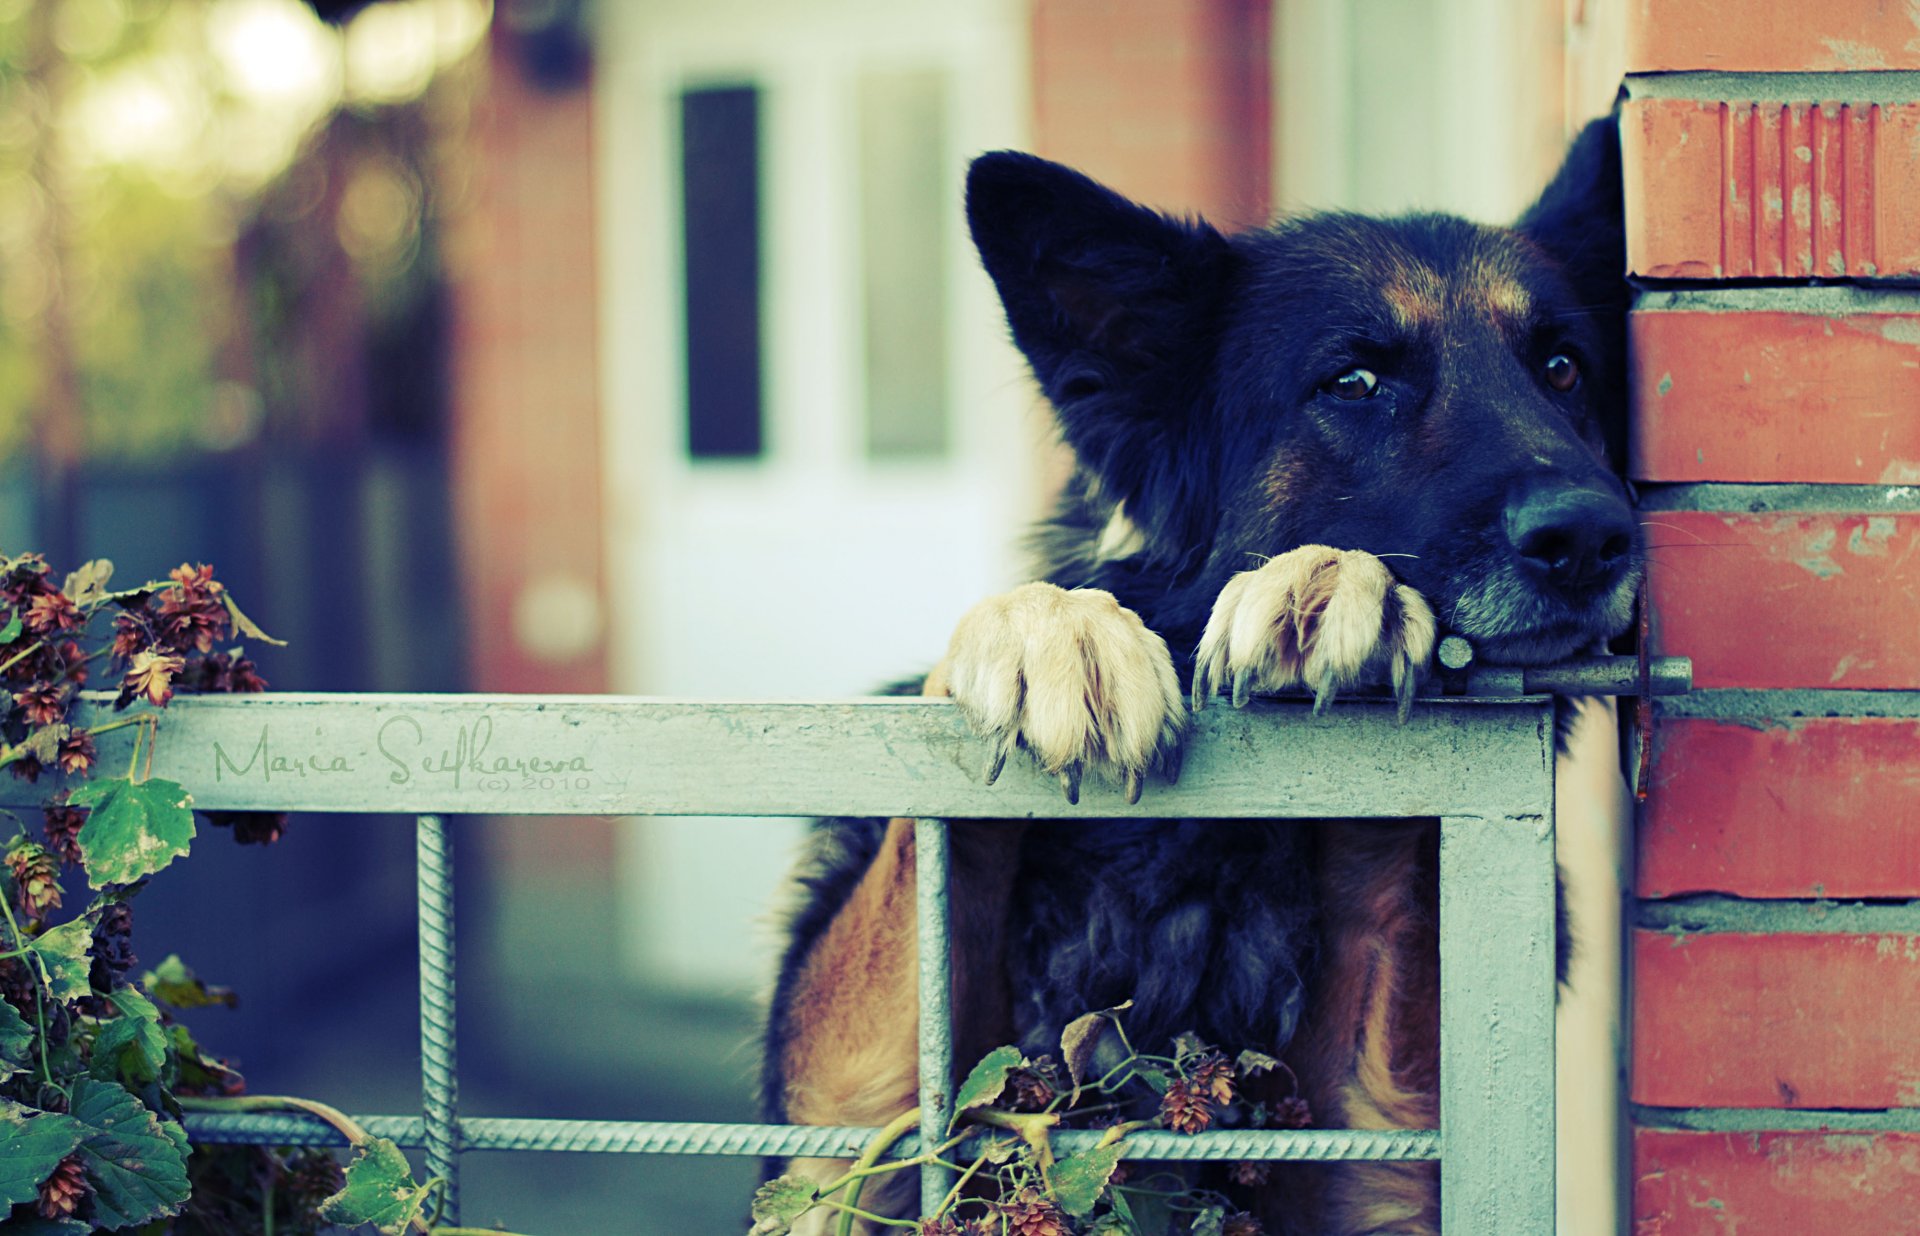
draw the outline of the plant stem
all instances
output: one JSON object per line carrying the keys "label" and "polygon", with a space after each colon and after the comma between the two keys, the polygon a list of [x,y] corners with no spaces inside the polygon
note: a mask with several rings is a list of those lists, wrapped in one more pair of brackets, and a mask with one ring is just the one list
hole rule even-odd
{"label": "plant stem", "polygon": [[0,665],[0,674],[4,672],[20,661],[45,647],[46,640],[41,639],[12,656]]}
{"label": "plant stem", "polygon": [[179,1096],[177,1101],[182,1110],[234,1113],[298,1110],[318,1117],[339,1131],[355,1149],[362,1147],[371,1139],[365,1129],[350,1117],[336,1109],[316,1101],[290,1096],[262,1095],[227,1097]]}
{"label": "plant stem", "polygon": [[275,1236],[275,1191],[273,1177],[269,1175],[263,1186],[262,1236]]}
{"label": "plant stem", "polygon": [[859,1199],[864,1176],[871,1174],[881,1155],[910,1130],[919,1124],[921,1109],[917,1106],[903,1113],[882,1129],[864,1149],[848,1174],[825,1193],[832,1191],[844,1183],[850,1182],[846,1204],[831,1202],[822,1197],[823,1203],[845,1211],[838,1229],[838,1236],[852,1236],[854,1218],[862,1213],[852,1207]]}
{"label": "plant stem", "polygon": [[100,725],[87,728],[83,732],[91,736],[97,736],[126,727],[144,724],[153,715],[147,712],[134,715],[122,717]]}
{"label": "plant stem", "polygon": [[[43,960],[35,956],[29,966],[38,979],[33,986],[35,1001],[36,1040],[38,1044],[43,1080],[49,1086],[54,1086],[46,1043],[47,1033],[41,990],[48,980]],[[0,909],[4,914],[16,951],[10,956],[20,956],[34,952],[14,916],[9,899],[0,892]]]}
{"label": "plant stem", "polygon": [[[860,1209],[854,1206],[822,1198],[816,1203],[843,1212],[841,1232],[845,1234],[851,1232],[853,1222],[856,1218],[893,1227],[916,1228],[919,1222],[913,1220],[892,1219]],[[445,1233],[449,1229],[435,1229],[435,1233]]]}
{"label": "plant stem", "polygon": [[930,1217],[935,1218],[943,1217],[958,1199],[965,1185],[987,1162],[987,1152],[982,1152],[964,1171]]}

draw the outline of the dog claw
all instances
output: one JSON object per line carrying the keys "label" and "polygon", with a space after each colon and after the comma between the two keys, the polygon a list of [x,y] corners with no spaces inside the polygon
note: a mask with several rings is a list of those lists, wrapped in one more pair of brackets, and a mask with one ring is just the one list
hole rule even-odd
{"label": "dog claw", "polygon": [[1250,669],[1243,669],[1235,675],[1232,690],[1232,705],[1237,709],[1244,709],[1251,698],[1253,674]]}
{"label": "dog claw", "polygon": [[1319,687],[1316,692],[1311,714],[1317,717],[1324,714],[1334,701],[1336,694],[1336,689],[1332,682],[1328,682]]}
{"label": "dog claw", "polygon": [[1167,749],[1161,757],[1160,764],[1163,775],[1170,785],[1177,784],[1182,770],[1184,758],[1184,748],[1176,746]]}
{"label": "dog claw", "polygon": [[1064,767],[1059,776],[1068,804],[1075,805],[1079,802],[1082,765],[1076,761]]}
{"label": "dog claw", "polygon": [[1002,772],[1008,758],[1009,746],[1005,744],[996,744],[985,775],[985,784],[989,786],[994,785]]}
{"label": "dog claw", "polygon": [[1125,787],[1126,800],[1130,805],[1138,803],[1142,795],[1144,775],[1142,770],[1132,769],[1127,772]]}

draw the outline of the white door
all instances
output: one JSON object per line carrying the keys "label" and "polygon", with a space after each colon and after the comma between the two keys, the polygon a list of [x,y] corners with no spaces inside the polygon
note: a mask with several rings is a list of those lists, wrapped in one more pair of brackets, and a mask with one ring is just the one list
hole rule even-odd
{"label": "white door", "polygon": [[[1035,512],[1034,446],[1044,425],[965,233],[961,182],[971,154],[1020,142],[1025,103],[1024,6],[995,0],[808,3],[673,1],[605,6],[597,89],[608,513],[615,689],[643,694],[718,697],[851,697],[931,667],[964,608],[1019,579],[1018,534]],[[755,992],[770,972],[774,934],[763,925],[799,833],[795,822],[659,820],[634,822],[622,837],[625,951],[639,977],[708,994]]]}

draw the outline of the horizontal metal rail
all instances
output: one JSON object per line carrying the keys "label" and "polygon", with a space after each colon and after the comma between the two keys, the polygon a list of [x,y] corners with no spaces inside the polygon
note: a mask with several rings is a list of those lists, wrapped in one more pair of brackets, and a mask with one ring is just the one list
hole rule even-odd
{"label": "horizontal metal rail", "polygon": [[[880,1132],[878,1128],[708,1123],[586,1121],[469,1117],[461,1118],[462,1151],[530,1151],[735,1156],[851,1157],[860,1154]],[[1196,1133],[1138,1132],[1125,1138],[1130,1157],[1160,1161],[1216,1160],[1397,1161],[1438,1160],[1442,1155],[1436,1131],[1244,1130]],[[191,1138],[200,1142],[266,1145],[345,1145],[345,1136],[322,1120],[298,1114],[192,1114],[185,1121]],[[419,1117],[365,1116],[354,1118],[370,1133],[412,1148],[427,1145],[424,1124]],[[1097,1131],[1056,1131],[1049,1140],[1062,1155],[1095,1146],[1104,1134]],[[894,1149],[891,1158],[907,1158],[919,1154],[920,1137],[908,1135]]]}

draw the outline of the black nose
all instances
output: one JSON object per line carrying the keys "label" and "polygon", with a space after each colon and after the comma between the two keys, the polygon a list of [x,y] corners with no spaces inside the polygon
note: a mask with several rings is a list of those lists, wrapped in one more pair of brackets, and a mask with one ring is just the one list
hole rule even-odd
{"label": "black nose", "polygon": [[1524,484],[1509,498],[1504,515],[1506,535],[1527,573],[1564,590],[1596,589],[1615,582],[1629,563],[1635,526],[1631,510],[1620,495],[1607,488],[1557,480]]}

